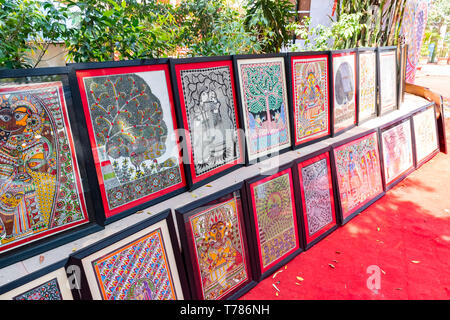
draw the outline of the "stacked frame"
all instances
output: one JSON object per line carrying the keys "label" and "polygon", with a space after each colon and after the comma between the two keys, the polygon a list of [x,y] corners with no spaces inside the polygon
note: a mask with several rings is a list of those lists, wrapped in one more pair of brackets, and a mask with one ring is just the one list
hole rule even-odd
{"label": "stacked frame", "polygon": [[253,262],[255,270],[255,279],[261,280],[265,278],[299,254],[302,250],[302,239],[299,233],[299,220],[295,202],[294,187],[294,178],[290,163],[279,168],[278,173],[265,175],[263,174],[249,179],[245,182],[247,193],[247,202],[249,209],[247,228],[247,232],[250,236],[253,249]]}
{"label": "stacked frame", "polygon": [[329,51],[322,52],[312,52],[290,53],[287,56],[287,63],[288,89],[291,108],[290,109],[293,149],[317,142],[330,136],[331,132],[330,116],[332,112],[330,100],[330,68],[331,60]]}
{"label": "stacked frame", "polygon": [[357,120],[357,110],[356,95],[357,97],[356,82],[357,67],[356,60],[356,50],[354,49],[331,51],[332,78],[331,85],[333,113],[332,114],[332,136],[335,136],[344,132],[356,126]]}
{"label": "stacked frame", "polygon": [[71,292],[69,280],[67,276],[65,267],[68,259],[64,259],[38,271],[23,277],[4,286],[0,287],[0,300],[44,300],[48,301],[69,300],[73,300],[73,296]]}
{"label": "stacked frame", "polygon": [[239,55],[233,56],[234,67],[236,74],[236,84],[239,109],[245,134],[246,164],[254,163],[279,154],[290,149],[291,145],[291,139],[289,115],[288,95],[285,71],[285,54],[266,54],[264,55]]}
{"label": "stacked frame", "polygon": [[378,47],[377,50],[378,82],[378,95],[379,93],[378,115],[381,116],[398,109],[398,93],[397,60],[397,47],[393,46],[388,47]]}
{"label": "stacked frame", "polygon": [[357,48],[357,64],[358,68],[357,77],[357,104],[358,108],[357,119],[359,125],[373,118],[377,117],[378,112],[377,107],[377,65],[376,48]]}
{"label": "stacked frame", "polygon": [[243,138],[237,104],[235,89],[234,70],[231,56],[219,56],[217,57],[207,57],[176,59],[170,60],[173,83],[180,127],[184,129],[183,157],[188,185],[191,190],[199,187],[244,165],[245,160],[243,144]]}
{"label": "stacked frame", "polygon": [[95,197],[95,192],[90,187],[90,178],[86,168],[87,154],[81,143],[83,127],[76,119],[68,83],[68,70],[64,67],[27,70],[9,70],[0,72],[0,185],[0,267],[9,265],[102,229],[103,219],[98,213],[96,204],[91,197]]}
{"label": "stacked frame", "polygon": [[85,140],[90,142],[95,166],[95,174],[99,183],[101,198],[107,223],[111,222],[180,193],[187,189],[183,163],[180,154],[181,148],[173,98],[168,59],[156,59],[115,62],[71,64],[70,81],[80,107],[78,114],[84,114],[88,135]]}
{"label": "stacked frame", "polygon": [[379,128],[379,133],[381,148],[382,167],[385,185],[385,191],[390,189],[402,180],[415,169],[414,150],[412,132],[412,125],[410,116],[406,116],[401,119],[397,119],[380,127]]}
{"label": "stacked frame", "polygon": [[333,145],[333,169],[334,179],[337,184],[336,192],[338,201],[340,224],[343,225],[380,198],[385,194],[383,178],[380,161],[379,142],[377,131],[373,129],[343,140]]}
{"label": "stacked frame", "polygon": [[440,148],[439,145],[437,123],[434,102],[418,111],[413,113],[411,116],[413,128],[413,132],[415,151],[415,165],[416,169],[426,162],[439,152]]}
{"label": "stacked frame", "polygon": [[81,272],[72,291],[74,299],[91,300],[181,300],[189,298],[184,270],[175,229],[173,222],[171,210],[169,209],[76,252],[69,257],[69,266],[78,267]]}
{"label": "stacked frame", "polygon": [[295,160],[293,167],[294,183],[297,207],[301,215],[300,222],[301,230],[305,251],[337,229],[337,219],[335,189],[332,176],[332,170],[330,154],[331,147],[327,147],[318,150],[310,154]]}
{"label": "stacked frame", "polygon": [[250,262],[249,246],[246,233],[244,220],[246,197],[243,188],[244,183],[242,182],[175,210],[178,224],[178,229],[190,288],[191,299],[198,300],[234,300],[238,298],[256,285],[256,281],[253,280],[253,268]]}

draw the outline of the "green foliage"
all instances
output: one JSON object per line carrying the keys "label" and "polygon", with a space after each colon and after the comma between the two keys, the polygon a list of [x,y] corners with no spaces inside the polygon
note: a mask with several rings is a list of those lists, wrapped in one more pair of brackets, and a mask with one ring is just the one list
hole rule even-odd
{"label": "green foliage", "polygon": [[[67,30],[65,21],[68,17],[68,13],[64,6],[57,7],[52,3],[47,1],[27,0],[0,0],[0,68],[28,68],[35,67],[47,50],[50,43],[59,40],[67,35]],[[30,53],[35,53],[37,58],[34,62],[30,57]]]}

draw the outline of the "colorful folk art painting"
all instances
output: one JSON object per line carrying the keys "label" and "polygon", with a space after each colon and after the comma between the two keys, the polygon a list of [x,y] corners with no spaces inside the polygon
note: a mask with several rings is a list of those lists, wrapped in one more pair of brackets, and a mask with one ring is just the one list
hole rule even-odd
{"label": "colorful folk art painting", "polygon": [[285,84],[284,62],[283,58],[238,60],[238,68],[241,87],[241,95],[244,112],[243,112],[245,124],[248,151],[250,160],[279,150],[290,145],[290,138],[288,114],[287,93],[286,82]]}
{"label": "colorful folk art painting", "polygon": [[12,298],[12,300],[63,300],[57,279],[55,278],[48,281],[38,286],[23,293]]}
{"label": "colorful folk art painting", "polygon": [[68,118],[62,84],[61,82],[48,82],[4,87],[0,87],[0,226],[1,252],[85,223],[89,221],[84,199],[70,125]]}
{"label": "colorful folk art painting", "polygon": [[435,114],[432,107],[413,116],[414,136],[415,142],[416,158],[417,164],[425,159],[437,149],[438,149],[438,143]]}
{"label": "colorful folk art painting", "polygon": [[175,130],[175,124],[172,97],[168,75],[168,67],[164,65],[77,71],[84,109],[102,195],[106,216],[110,217],[134,206],[168,193],[185,185]]}
{"label": "colorful folk art painting", "polygon": [[414,166],[413,157],[412,141],[411,124],[409,119],[389,129],[382,131],[381,135],[383,151],[384,175],[387,186],[407,171]]}
{"label": "colorful folk art painting", "polygon": [[177,298],[173,283],[171,271],[168,262],[163,236],[160,228],[120,248],[92,261],[92,265],[100,292],[103,300],[174,300]]}
{"label": "colorful folk art painting", "polygon": [[334,149],[334,153],[340,201],[341,205],[343,218],[345,219],[358,209],[383,192],[379,152],[378,145],[378,137],[376,131],[363,137],[342,145]]}
{"label": "colorful folk art painting", "polygon": [[328,56],[319,56],[317,57],[292,57],[292,83],[293,87],[295,132],[295,143],[297,144],[328,135],[330,130],[329,119],[329,98],[328,75]]}
{"label": "colorful folk art painting", "polygon": [[356,91],[355,68],[355,53],[349,54],[339,54],[333,56],[334,105],[333,115],[334,121],[334,132],[339,132],[355,124],[356,120],[356,102],[355,95]]}
{"label": "colorful folk art painting", "polygon": [[316,238],[330,227],[336,224],[333,193],[329,154],[328,152],[298,164],[299,168],[299,174],[305,225],[306,237],[308,243]]}
{"label": "colorful folk art painting", "polygon": [[193,243],[198,274],[203,300],[220,300],[247,281],[248,277],[247,265],[242,232],[242,222],[238,211],[240,206],[235,194],[231,199],[222,202],[206,210],[194,215],[189,218],[190,229],[193,239]]}
{"label": "colorful folk art painting", "polygon": [[376,53],[372,51],[368,52],[363,52],[359,53],[359,121],[363,121],[372,117],[376,115],[377,112],[376,107],[376,100],[377,102],[376,93]]}
{"label": "colorful folk art painting", "polygon": [[184,115],[184,125],[189,134],[187,138],[190,153],[193,178],[194,182],[211,175],[237,163],[243,159],[238,134],[238,124],[231,62],[222,63],[176,65],[177,74],[182,108]]}
{"label": "colorful folk art painting", "polygon": [[380,52],[380,64],[379,68],[380,72],[380,114],[393,110],[397,104],[397,83],[396,79],[397,75],[396,60],[396,50],[390,50],[388,51]]}
{"label": "colorful folk art painting", "polygon": [[297,229],[297,221],[294,200],[292,174],[291,169],[287,169],[273,176],[268,177],[250,185],[251,195],[253,206],[253,212],[255,223],[261,268],[262,273],[300,247]]}

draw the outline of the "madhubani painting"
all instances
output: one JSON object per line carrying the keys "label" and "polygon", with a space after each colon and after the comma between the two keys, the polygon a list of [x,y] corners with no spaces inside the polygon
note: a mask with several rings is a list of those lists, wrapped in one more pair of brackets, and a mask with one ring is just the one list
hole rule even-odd
{"label": "madhubani painting", "polygon": [[61,82],[48,82],[0,87],[0,252],[4,251],[82,224],[88,222],[88,218],[68,116]]}
{"label": "madhubani painting", "polygon": [[378,195],[383,192],[379,152],[378,145],[378,137],[376,131],[363,137],[347,143],[335,148],[334,153],[338,186],[343,218],[344,219]]}
{"label": "madhubani painting", "polygon": [[396,54],[396,50],[386,51],[380,52],[380,63],[379,67],[380,77],[380,114],[390,111],[396,108],[397,102],[397,83]]}
{"label": "madhubani painting", "polygon": [[202,295],[203,300],[220,300],[247,281],[249,277],[243,238],[242,231],[243,225],[239,214],[240,206],[235,194],[232,198],[221,202],[203,211],[189,217],[189,225],[193,240],[194,253],[196,262]]}
{"label": "madhubani painting", "polygon": [[48,281],[34,288],[20,294],[12,298],[12,300],[63,300],[57,279],[58,278],[53,279]]}
{"label": "madhubani painting", "polygon": [[373,117],[377,115],[376,103],[377,99],[376,94],[377,83],[376,76],[376,54],[373,50],[368,52],[360,52],[359,55],[359,121],[363,121]]}
{"label": "madhubani painting", "polygon": [[210,67],[191,67],[191,65],[182,65],[185,69],[181,69],[179,73],[181,88],[182,108],[185,113],[185,129],[189,131],[191,154],[194,178],[220,170],[226,165],[236,162],[241,159],[241,153],[238,132],[237,115],[230,61],[230,65],[225,65]]}
{"label": "madhubani painting", "polygon": [[177,297],[168,260],[167,254],[161,229],[157,229],[133,241],[94,260],[91,263],[100,293],[101,299],[106,300],[175,300]]}
{"label": "madhubani painting", "polygon": [[331,226],[336,224],[335,215],[332,180],[331,175],[329,154],[328,152],[298,164],[299,170],[301,188],[301,193],[305,224],[305,229],[307,242],[309,242],[324,232]]}
{"label": "madhubani painting", "polygon": [[333,114],[334,122],[334,132],[339,132],[355,124],[356,120],[356,102],[355,95],[356,91],[355,66],[355,53],[350,54],[346,54],[333,56],[333,60],[334,106]]}
{"label": "madhubani painting", "polygon": [[328,66],[328,56],[320,56],[316,57],[292,57],[292,76],[294,115],[296,144],[304,142],[327,135],[330,131],[329,116],[329,92],[328,79],[329,75]]}
{"label": "madhubani painting", "polygon": [[293,185],[291,169],[287,169],[273,176],[268,177],[257,182],[250,184],[251,198],[253,205],[253,214],[256,228],[259,257],[261,264],[261,272],[263,272],[276,263],[280,261],[294,251],[299,248],[299,241],[297,227],[297,221],[293,191]]}
{"label": "madhubani painting", "polygon": [[435,113],[433,108],[429,108],[413,116],[414,137],[415,141],[416,158],[417,164],[423,160],[439,148],[438,141],[436,125]]}
{"label": "madhubani painting", "polygon": [[279,151],[284,148],[290,146],[290,139],[286,83],[285,82],[284,61],[281,56],[280,58],[253,59],[241,59],[237,61],[244,118],[249,159],[252,160],[260,156]]}
{"label": "madhubani painting", "polygon": [[409,169],[414,167],[412,141],[411,124],[409,119],[393,127],[381,132],[384,170],[385,181],[387,185],[403,174]]}
{"label": "madhubani painting", "polygon": [[134,206],[168,193],[185,185],[176,137],[171,90],[167,65],[148,66],[77,71],[84,109],[102,195],[106,217],[112,216]]}

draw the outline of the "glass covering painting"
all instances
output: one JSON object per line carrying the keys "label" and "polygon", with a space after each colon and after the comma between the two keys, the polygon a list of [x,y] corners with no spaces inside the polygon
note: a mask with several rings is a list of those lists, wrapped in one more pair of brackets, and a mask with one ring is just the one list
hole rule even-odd
{"label": "glass covering painting", "polygon": [[57,279],[55,278],[48,281],[34,288],[12,298],[12,300],[63,300]]}
{"label": "glass covering painting", "polygon": [[312,57],[292,57],[292,79],[294,106],[295,138],[295,143],[297,144],[328,135],[330,130],[329,119],[329,98],[328,75],[328,56],[320,56]]}
{"label": "glass covering painting", "polygon": [[246,254],[244,248],[244,241],[242,231],[242,224],[239,211],[240,210],[240,199],[239,201],[234,193],[228,200],[222,201],[207,209],[189,217],[189,226],[193,244],[195,260],[194,264],[197,266],[198,273],[196,277],[200,283],[202,298],[206,300],[219,300],[231,293],[247,281],[249,277],[247,269]]}
{"label": "glass covering painting", "polygon": [[350,142],[342,145],[334,149],[334,153],[338,186],[341,206],[343,218],[345,219],[358,209],[383,192],[377,134],[375,132],[368,135]]}
{"label": "glass covering painting", "polygon": [[376,52],[360,52],[359,55],[359,121],[363,121],[369,119],[377,114],[376,105]]}
{"label": "glass covering painting", "polygon": [[334,119],[334,133],[344,130],[356,123],[356,103],[355,96],[356,92],[355,81],[355,53],[350,54],[341,54],[333,56],[334,105],[333,115]]}
{"label": "glass covering painting", "polygon": [[287,92],[285,80],[284,63],[283,58],[269,58],[263,59],[237,60],[241,88],[241,92],[248,150],[250,160],[269,153],[278,151],[285,147],[290,146],[290,137],[288,115]]}
{"label": "glass covering painting", "polygon": [[438,143],[435,114],[433,107],[428,109],[413,116],[413,121],[415,142],[416,158],[417,164],[425,159],[437,149],[438,149]]}
{"label": "glass covering painting", "polygon": [[261,269],[262,273],[300,247],[299,243],[297,227],[297,221],[294,201],[292,176],[291,169],[287,169],[275,175],[250,184],[251,196],[251,200],[253,204],[253,213],[255,221],[255,227],[257,235],[257,240]]}
{"label": "glass covering painting", "polygon": [[109,217],[139,204],[175,190],[185,185],[175,132],[176,126],[174,120],[173,105],[167,66],[163,65],[116,68],[76,71],[78,79],[86,118],[106,215]]}
{"label": "glass covering painting", "polygon": [[392,110],[396,108],[397,104],[397,83],[396,79],[397,75],[396,62],[396,51],[391,50],[387,51],[380,52],[379,62],[380,84],[380,112],[381,114]]}
{"label": "glass covering painting", "polygon": [[58,232],[88,222],[88,217],[81,184],[71,130],[65,103],[62,82],[54,82],[27,84],[0,87],[0,240],[0,252],[5,251]]}

